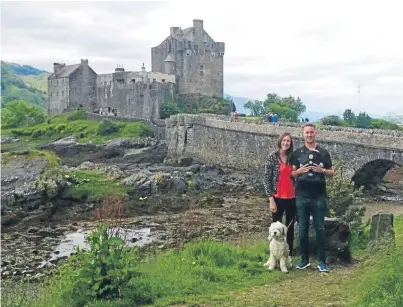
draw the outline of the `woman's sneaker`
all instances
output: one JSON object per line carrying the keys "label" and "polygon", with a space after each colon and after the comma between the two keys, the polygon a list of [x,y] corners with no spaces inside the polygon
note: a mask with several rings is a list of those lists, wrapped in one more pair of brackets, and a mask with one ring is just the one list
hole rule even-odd
{"label": "woman's sneaker", "polygon": [[318,270],[321,272],[329,272],[329,271],[328,267],[326,263],[322,261],[319,261],[318,265],[317,266]]}
{"label": "woman's sneaker", "polygon": [[311,265],[309,261],[310,260],[304,259],[303,259],[297,264],[296,268],[299,269],[304,269],[310,266]]}

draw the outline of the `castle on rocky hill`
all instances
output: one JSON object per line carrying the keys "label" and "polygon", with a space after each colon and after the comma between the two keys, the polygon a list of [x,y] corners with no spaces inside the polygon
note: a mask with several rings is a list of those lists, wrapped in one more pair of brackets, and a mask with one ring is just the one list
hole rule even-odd
{"label": "castle on rocky hill", "polygon": [[215,42],[204,29],[202,20],[194,19],[192,27],[184,29],[177,27],[171,27],[169,36],[159,45],[151,49],[152,66],[151,71],[146,71],[144,64],[139,72],[127,71],[122,67],[117,67],[114,72],[106,74],[97,74],[89,65],[88,60],[82,59],[80,64],[68,65],[61,63],[54,63],[54,72],[48,77],[48,115],[58,115],[65,110],[82,107],[88,111],[98,113],[102,115],[113,115],[138,119],[153,120],[159,119],[160,105],[167,100],[174,100],[177,95],[184,94],[200,94],[208,96],[223,97],[223,59],[226,45],[222,42]]}

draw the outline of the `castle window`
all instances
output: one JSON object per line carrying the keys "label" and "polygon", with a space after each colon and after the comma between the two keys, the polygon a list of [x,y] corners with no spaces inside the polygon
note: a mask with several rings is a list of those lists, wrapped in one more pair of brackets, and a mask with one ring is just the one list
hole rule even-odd
{"label": "castle window", "polygon": [[58,91],[57,93],[57,98],[58,96]]}
{"label": "castle window", "polygon": [[194,49],[197,54],[198,51],[198,45],[194,45]]}
{"label": "castle window", "polygon": [[106,81],[104,81],[104,86],[106,86]]}
{"label": "castle window", "polygon": [[171,42],[169,42],[168,45],[168,51],[170,54],[171,50]]}
{"label": "castle window", "polygon": [[200,70],[203,70],[203,65],[200,65]]}
{"label": "castle window", "polygon": [[112,81],[109,81],[110,86],[112,83]]}
{"label": "castle window", "polygon": [[200,76],[203,76],[203,70],[200,70]]}
{"label": "castle window", "polygon": [[62,97],[64,97],[64,91],[62,91]]}
{"label": "castle window", "polygon": [[162,82],[165,83],[165,79],[162,79]]}
{"label": "castle window", "polygon": [[58,87],[59,84],[58,83],[58,79],[56,84]]}
{"label": "castle window", "polygon": [[157,79],[153,78],[153,82],[156,82],[156,80]]}
{"label": "castle window", "polygon": [[192,42],[188,41],[188,49],[191,49],[191,43]]}
{"label": "castle window", "polygon": [[130,80],[134,83],[137,81],[134,79]]}
{"label": "castle window", "polygon": [[51,91],[50,96],[53,97],[53,93]]}

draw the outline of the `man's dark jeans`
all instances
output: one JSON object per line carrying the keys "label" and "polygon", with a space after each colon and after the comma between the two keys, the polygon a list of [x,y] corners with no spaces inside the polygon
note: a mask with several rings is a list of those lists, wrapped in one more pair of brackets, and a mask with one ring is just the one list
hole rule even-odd
{"label": "man's dark jeans", "polygon": [[309,227],[310,215],[313,215],[313,223],[316,234],[317,248],[317,256],[319,261],[326,261],[325,252],[325,247],[326,241],[324,223],[324,219],[327,212],[327,196],[319,196],[316,198],[312,198],[301,196],[296,196],[296,201],[299,241],[301,257],[307,260],[309,259]]}

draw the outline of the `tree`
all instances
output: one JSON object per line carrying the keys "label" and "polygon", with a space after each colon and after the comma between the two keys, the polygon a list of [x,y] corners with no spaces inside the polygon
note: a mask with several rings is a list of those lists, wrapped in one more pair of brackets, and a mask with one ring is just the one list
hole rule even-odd
{"label": "tree", "polygon": [[321,119],[321,123],[324,125],[337,126],[342,126],[343,123],[341,118],[339,116],[333,115],[329,115],[331,116],[327,116]]}
{"label": "tree", "polygon": [[350,109],[346,109],[343,113],[343,119],[350,124],[353,124],[356,120],[356,116],[352,110]]}
{"label": "tree", "polygon": [[254,101],[249,101],[244,104],[244,108],[250,110],[251,114],[254,116],[263,116],[267,111],[268,110],[264,108],[264,105],[262,101],[256,100]]}
{"label": "tree", "polygon": [[40,106],[28,104],[26,101],[21,100],[17,100],[6,103],[4,108],[1,109],[1,114],[2,126],[5,128],[16,128],[42,123],[45,121],[46,117]]}
{"label": "tree", "polygon": [[169,101],[165,101],[161,104],[160,111],[160,118],[164,119],[176,114],[180,113],[180,110],[178,106],[175,102]]}
{"label": "tree", "polygon": [[364,112],[360,112],[358,116],[356,118],[356,126],[359,128],[368,128],[371,123],[371,118],[368,114]]}
{"label": "tree", "polygon": [[285,120],[285,121],[298,122],[298,112],[286,106],[275,103],[269,105],[268,111],[274,114],[275,113],[280,117],[278,118]]}
{"label": "tree", "polygon": [[306,111],[306,107],[300,98],[298,96],[296,99],[292,96],[287,96],[289,97],[284,97],[280,99],[279,104],[281,105],[289,108],[296,111],[298,114],[298,116],[304,112]]}

